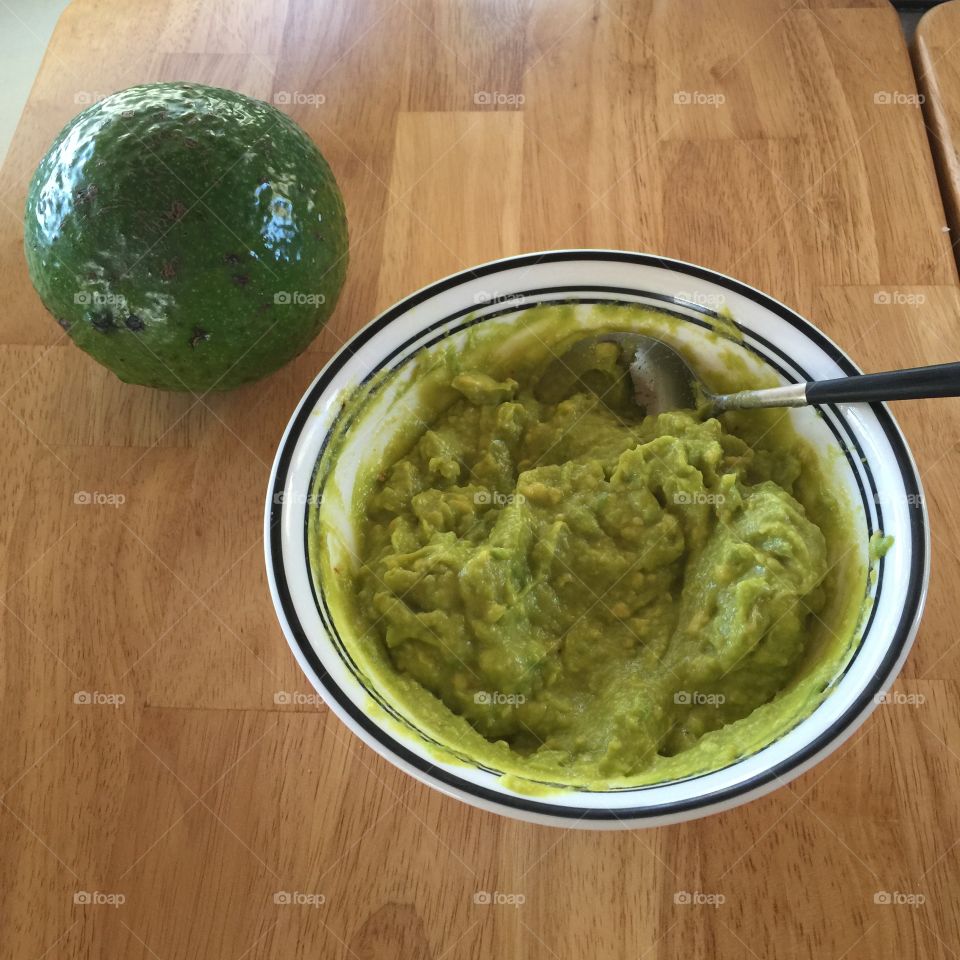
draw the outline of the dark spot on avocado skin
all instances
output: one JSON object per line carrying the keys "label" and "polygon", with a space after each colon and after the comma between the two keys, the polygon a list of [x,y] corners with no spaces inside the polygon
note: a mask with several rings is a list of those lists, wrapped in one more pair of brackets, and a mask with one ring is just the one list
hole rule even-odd
{"label": "dark spot on avocado skin", "polygon": [[190,343],[191,348],[196,349],[199,344],[209,339],[210,334],[199,327],[195,327],[193,333]]}
{"label": "dark spot on avocado skin", "polygon": [[89,314],[91,324],[98,332],[109,333],[115,329],[115,325],[113,316],[111,310],[102,310]]}
{"label": "dark spot on avocado skin", "polygon": [[238,274],[231,277],[232,281],[235,285],[239,286],[243,286],[247,285],[250,281],[249,275],[243,274]]}
{"label": "dark spot on avocado skin", "polygon": [[130,314],[124,321],[127,328],[132,331],[140,331],[146,328],[142,319],[135,314]]}
{"label": "dark spot on avocado skin", "polygon": [[163,278],[168,280],[173,279],[177,276],[177,271],[176,262],[172,260],[167,260],[163,262],[160,273]]}
{"label": "dark spot on avocado skin", "polygon": [[233,252],[225,254],[224,258],[225,262],[232,264],[239,264],[242,260],[241,256]]}

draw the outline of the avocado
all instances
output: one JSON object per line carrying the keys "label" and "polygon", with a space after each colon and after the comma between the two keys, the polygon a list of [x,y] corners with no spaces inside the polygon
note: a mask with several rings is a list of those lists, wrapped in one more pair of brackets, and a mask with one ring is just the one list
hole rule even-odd
{"label": "avocado", "polygon": [[27,193],[24,245],[29,273],[41,300],[76,344],[126,382],[195,393],[229,389],[271,373],[306,348],[332,313],[346,275],[348,252],[346,213],[333,173],[317,147],[298,125],[271,105],[232,91],[187,82],[134,85],[90,106],[67,124],[38,166]]}

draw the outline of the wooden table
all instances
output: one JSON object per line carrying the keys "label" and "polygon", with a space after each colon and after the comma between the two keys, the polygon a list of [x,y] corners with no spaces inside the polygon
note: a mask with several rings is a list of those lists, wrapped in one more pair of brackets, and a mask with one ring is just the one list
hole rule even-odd
{"label": "wooden table", "polygon": [[[894,11],[882,0],[555,0],[379,0],[205,0],[74,0],[59,22],[5,165],[0,241],[3,486],[0,750],[0,956],[26,960],[44,957],[202,958],[757,957],[956,957],[960,863],[960,635],[955,607],[960,569],[960,513],[956,478],[960,401],[936,401],[896,409],[924,474],[933,531],[933,577],[924,625],[897,689],[925,696],[923,706],[885,705],[841,751],[786,788],[745,808],[675,828],[606,834],[536,828],[473,810],[416,784],[359,744],[322,706],[275,703],[277,692],[309,693],[274,619],[261,558],[261,508],[273,451],[290,412],[311,378],[346,336],[395,299],[440,275],[489,258],[548,247],[602,246],[653,251],[698,262],[753,283],[811,317],[869,370],[960,357],[959,285],[907,50]],[[192,78],[266,98],[293,93],[291,112],[321,146],[341,181],[352,225],[352,271],[333,322],[307,353],[265,382],[207,401],[124,386],[70,344],[30,289],[21,250],[21,210],[28,175],[58,130],[86,101],[136,82]],[[523,906],[475,906],[474,893],[492,890],[524,896]],[[923,906],[875,905],[877,891],[925,895]],[[722,907],[675,905],[681,891],[722,894]],[[323,905],[275,904],[277,892],[323,894]],[[114,495],[114,505],[75,503],[80,492]],[[79,893],[113,896],[113,903],[74,903]]]}

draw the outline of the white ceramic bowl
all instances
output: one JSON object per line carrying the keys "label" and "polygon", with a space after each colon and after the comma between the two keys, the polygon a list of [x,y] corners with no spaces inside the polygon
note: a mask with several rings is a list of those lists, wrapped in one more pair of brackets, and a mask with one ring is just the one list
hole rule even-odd
{"label": "white ceramic bowl", "polygon": [[[837,345],[789,308],[744,283],[695,265],[645,254],[600,250],[567,250],[531,254],[492,262],[436,282],[396,304],[359,331],[322,370],[292,415],[275,458],[266,505],[265,553],[271,591],[281,625],[300,666],[331,709],[362,740],[401,769],[434,788],[482,808],[528,821],[570,827],[615,828],[660,825],[720,811],[767,793],[813,766],[841,744],[865,719],[899,671],[915,635],[925,598],[929,561],[927,518],[914,460],[892,416],[884,405],[843,405],[794,411],[795,427],[822,449],[837,446],[843,455],[836,472],[854,504],[862,507],[861,546],[865,557],[870,534],[878,529],[895,537],[894,546],[876,569],[872,610],[855,652],[815,711],[768,746],[721,769],[685,779],[636,788],[605,791],[574,790],[535,798],[505,787],[496,770],[453,759],[446,763],[413,719],[371,687],[339,638],[346,625],[334,622],[321,585],[315,590],[307,557],[306,522],[315,470],[341,406],[344,393],[384,369],[401,369],[414,354],[476,323],[503,322],[528,305],[551,302],[631,302],[657,306],[689,321],[694,335],[721,305],[729,308],[742,333],[744,347],[788,383],[860,373]],[[340,489],[347,489],[362,454],[384,438],[368,433],[344,444],[333,467]],[[348,512],[338,503],[324,504],[322,485],[319,494],[325,524],[353,538]],[[379,401],[389,403],[389,394],[403,378],[389,378]]]}

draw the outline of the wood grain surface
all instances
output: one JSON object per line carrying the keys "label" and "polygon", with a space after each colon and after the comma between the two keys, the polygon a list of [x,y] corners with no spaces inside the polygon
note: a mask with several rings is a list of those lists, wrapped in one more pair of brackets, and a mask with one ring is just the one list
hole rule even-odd
{"label": "wood grain surface", "polygon": [[[924,702],[881,706],[851,742],[796,782],[745,808],[670,829],[601,834],[532,827],[468,808],[410,780],[363,746],[314,702],[274,619],[262,561],[261,514],[271,458],[289,415],[311,378],[345,338],[391,302],[433,279],[486,259],[555,246],[623,247],[692,260],[754,284],[810,317],[868,370],[960,358],[958,278],[907,49],[894,10],[882,0],[338,0],[74,0],[58,24],[7,159],[0,215],[0,428],[3,432],[0,597],[0,957],[182,958],[659,958],[690,957],[944,958],[957,957],[960,844],[960,638],[955,604],[960,573],[960,515],[956,479],[960,400],[896,407],[923,474],[932,524],[933,574],[924,625],[896,689]],[[30,173],[60,127],[87,102],[133,83],[174,78],[226,85],[267,100],[289,93],[287,109],[321,146],[342,185],[352,227],[352,263],[344,296],[329,326],[305,354],[265,382],[206,400],[125,386],[70,344],[30,288],[22,253],[22,205]],[[722,895],[719,907],[678,904],[683,892]],[[476,905],[481,891],[513,894],[521,905]],[[875,903],[881,891],[912,896],[914,903]],[[113,495],[115,504],[78,503],[82,493]],[[275,903],[277,893],[298,893],[310,903]]]}

